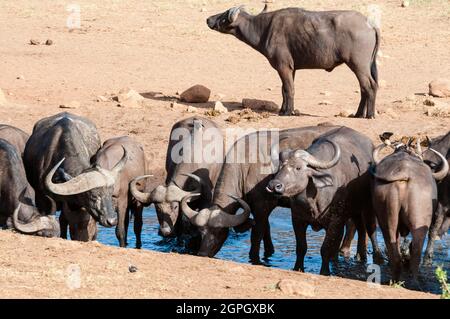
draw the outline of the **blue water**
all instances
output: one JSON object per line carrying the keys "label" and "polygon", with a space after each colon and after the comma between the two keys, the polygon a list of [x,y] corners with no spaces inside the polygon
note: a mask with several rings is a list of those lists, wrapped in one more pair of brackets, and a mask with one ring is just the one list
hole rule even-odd
{"label": "blue water", "polygon": [[[295,236],[293,231],[290,213],[290,209],[278,208],[270,215],[271,232],[276,254],[264,261],[264,266],[286,269],[290,269],[294,266],[296,257],[295,250]],[[153,207],[144,209],[142,239],[142,248],[163,252],[174,252],[185,253],[184,243],[174,238],[165,239],[158,235],[158,224],[155,211]],[[440,293],[440,287],[434,275],[434,270],[439,264],[450,274],[450,236],[446,235],[444,239],[435,242],[435,252],[433,266],[429,267],[421,266],[420,288],[425,291],[436,293]],[[250,246],[250,232],[238,234],[231,231],[229,237],[216,258],[244,263],[249,263],[248,253]],[[356,261],[352,258],[346,260],[340,256],[337,264],[332,265],[332,275],[361,280],[365,281],[372,271],[367,272],[368,265],[372,264],[371,246],[369,242],[368,252],[369,251],[367,264]],[[314,232],[309,227],[307,236],[308,244],[308,252],[305,258],[305,272],[319,274],[321,263],[320,249],[325,233],[324,231]],[[98,241],[107,245],[118,246],[114,228],[106,228],[99,226]],[[386,262],[381,268],[381,283],[388,283],[390,278],[389,269]],[[128,247],[135,248],[135,238],[131,219],[128,235]],[[406,288],[418,289],[406,275],[403,279]],[[378,230],[378,238],[380,247],[384,250],[384,242],[381,234]],[[356,255],[356,239],[352,246],[352,256]]]}

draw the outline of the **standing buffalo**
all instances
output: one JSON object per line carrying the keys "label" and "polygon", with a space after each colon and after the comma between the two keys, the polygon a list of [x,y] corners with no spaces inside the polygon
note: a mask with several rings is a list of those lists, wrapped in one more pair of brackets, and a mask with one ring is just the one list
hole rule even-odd
{"label": "standing buffalo", "polygon": [[280,115],[292,115],[294,111],[294,95],[295,91],[294,82],[296,70],[303,69],[323,69],[330,72],[336,67],[344,63],[353,71],[358,79],[361,90],[361,99],[355,117],[375,118],[375,100],[378,87],[376,57],[380,42],[380,36],[379,29],[371,25],[366,17],[356,11],[331,11],[317,12],[296,8],[290,8],[269,12],[264,11],[258,15],[254,16],[244,11],[238,6],[221,13],[207,18],[207,25],[212,29],[227,34],[233,35],[264,55],[280,76],[282,83],[283,102]]}
{"label": "standing buffalo", "polygon": [[61,236],[66,239],[67,223],[69,224],[72,239],[83,241],[95,239],[95,230],[92,230],[92,222],[91,217],[105,227],[111,227],[117,225],[117,215],[113,207],[113,201],[112,197],[115,183],[126,162],[127,155],[125,149],[122,157],[114,167],[110,170],[91,164],[91,160],[101,146],[99,136],[95,125],[89,119],[64,112],[41,120],[36,123],[25,148],[24,161],[29,181],[36,191],[36,203],[39,209],[47,213],[61,209],[60,221],[61,225]]}
{"label": "standing buffalo", "polygon": [[[155,204],[158,219],[160,226],[160,233],[164,236],[169,236],[175,234],[192,233],[188,223],[183,223],[182,214],[179,214],[179,204],[186,195],[200,192],[202,196],[198,196],[189,204],[196,209],[201,209],[210,206],[213,190],[223,162],[223,136],[218,126],[212,121],[202,117],[191,117],[176,123],[172,128],[166,158],[166,168],[167,176],[165,184],[158,186],[150,192],[143,192],[136,189],[136,182],[149,176],[143,176],[136,179],[131,183],[131,192],[136,199],[145,205]],[[205,148],[215,149],[216,153],[212,154],[212,158],[205,158],[203,152]],[[202,181],[200,187],[196,181],[199,177]]]}
{"label": "standing buffalo", "polygon": [[27,180],[22,158],[18,150],[4,139],[0,139],[0,225],[4,226],[8,224],[20,232],[28,234],[34,234],[46,237],[55,237],[59,236],[59,226],[58,222],[54,216],[45,216],[41,214],[34,204],[35,194],[34,190],[30,185]]}
{"label": "standing buffalo", "polygon": [[[134,199],[129,190],[130,183],[133,179],[146,173],[146,167],[145,156],[143,146],[131,138],[125,136],[110,139],[105,141],[102,147],[97,153],[94,160],[94,165],[110,171],[122,157],[125,149],[128,155],[128,159],[125,165],[119,174],[114,185],[113,199],[114,207],[118,215],[118,223],[116,229],[116,235],[119,241],[120,247],[126,247],[127,243],[127,238],[130,210],[134,217],[134,230],[136,237],[136,248],[141,248],[142,214],[143,208],[142,204]],[[142,185],[137,186],[141,191],[145,188],[145,184],[139,183]]]}
{"label": "standing buffalo", "polygon": [[[309,224],[316,231],[325,228],[326,234],[321,250],[322,264],[320,273],[327,276],[330,272],[329,263],[331,258],[336,256],[342,239],[345,224],[351,217],[357,226],[359,234],[358,247],[358,253],[365,259],[365,230],[362,215],[370,216],[371,209],[370,200],[370,186],[368,170],[372,161],[373,145],[369,138],[349,128],[342,127],[322,135],[311,144],[307,149],[288,150],[280,154],[281,166],[274,179],[270,181],[267,187],[268,191],[283,196],[295,197],[295,206],[292,210],[293,221],[297,244],[297,259],[294,270],[304,270],[304,257],[307,251],[306,230]],[[366,222],[372,226],[368,229],[376,255],[380,254],[375,240],[375,221]]]}
{"label": "standing buffalo", "polygon": [[[434,249],[434,241],[447,233],[450,225],[450,173],[445,178],[437,184],[438,188],[438,206],[434,215],[432,223],[430,228],[428,241],[424,259],[425,263],[429,264],[432,262]],[[433,139],[429,142],[429,147],[435,150],[446,157],[448,163],[450,163],[450,131],[447,134]],[[441,160],[440,157],[433,152],[426,151],[422,155],[424,161],[434,169],[439,168]]]}
{"label": "standing buffalo", "polygon": [[7,141],[12,145],[16,147],[19,152],[22,158],[23,157],[25,146],[29,137],[29,135],[20,129],[9,125],[2,124],[1,126],[0,124],[0,138],[1,138]]}
{"label": "standing buffalo", "polygon": [[191,222],[199,226],[202,238],[199,255],[212,257],[220,250],[228,235],[229,227],[239,226],[238,231],[242,231],[249,227],[245,214],[235,215],[242,203],[237,203],[234,198],[241,198],[249,204],[256,223],[252,228],[251,239],[250,260],[254,263],[259,263],[260,243],[264,239],[265,258],[273,254],[274,249],[270,234],[269,216],[273,209],[278,206],[291,207],[289,198],[280,198],[266,192],[265,188],[276,170],[278,164],[273,162],[278,160],[278,151],[275,159],[271,156],[277,144],[279,149],[297,148],[309,146],[314,139],[320,135],[335,128],[330,126],[318,126],[284,130],[279,132],[265,131],[254,132],[238,139],[228,151],[225,161],[217,181],[211,206],[198,213],[187,205],[187,197],[182,206],[183,212],[190,218]]}
{"label": "standing buffalo", "polygon": [[372,170],[372,199],[377,218],[381,228],[387,249],[393,280],[398,282],[401,272],[401,261],[399,235],[405,237],[411,232],[412,240],[410,247],[410,268],[416,282],[419,268],[424,241],[432,220],[432,216],[437,204],[437,189],[435,180],[440,181],[447,175],[449,168],[447,161],[439,152],[429,149],[441,159],[442,167],[438,172],[433,173],[420,157],[399,146],[393,154],[380,160],[378,153],[386,144],[382,144],[374,150],[373,158],[375,166]]}

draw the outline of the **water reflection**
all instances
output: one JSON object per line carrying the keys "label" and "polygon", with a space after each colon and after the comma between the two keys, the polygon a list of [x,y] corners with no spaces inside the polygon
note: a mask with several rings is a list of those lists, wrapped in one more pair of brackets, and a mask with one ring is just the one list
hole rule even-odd
{"label": "water reflection", "polygon": [[[287,269],[292,269],[295,262],[295,236],[291,224],[290,209],[278,208],[272,213],[270,220],[272,237],[275,248],[275,254],[264,262],[265,266]],[[144,222],[142,236],[142,248],[163,252],[170,252],[187,253],[183,240],[178,240],[174,238],[165,239],[158,235],[158,224],[153,206],[144,211]],[[440,292],[439,285],[434,275],[434,270],[437,265],[443,266],[450,274],[450,236],[446,236],[444,239],[435,243],[435,255],[433,266],[429,267],[421,266],[421,285],[422,290],[436,293]],[[250,246],[250,233],[238,234],[231,231],[230,235],[222,249],[216,256],[217,258],[244,263],[248,262],[248,254]],[[351,258],[345,261],[343,257],[339,257],[339,262],[331,267],[333,275],[356,279],[365,280],[372,271],[367,272],[367,265],[373,263],[370,244],[367,264],[360,263]],[[315,232],[308,228],[308,250],[305,260],[305,271],[309,273],[319,273],[321,264],[320,248],[325,234],[325,231]],[[117,246],[118,242],[116,238],[114,228],[99,227],[98,241],[110,245]],[[381,281],[386,284],[390,279],[389,269],[386,262],[381,268]],[[135,247],[135,237],[131,225],[128,236],[129,247]],[[407,288],[416,288],[407,277],[403,279]],[[379,243],[384,248],[384,242],[380,231],[378,234]],[[352,246],[352,256],[356,255],[356,240]]]}

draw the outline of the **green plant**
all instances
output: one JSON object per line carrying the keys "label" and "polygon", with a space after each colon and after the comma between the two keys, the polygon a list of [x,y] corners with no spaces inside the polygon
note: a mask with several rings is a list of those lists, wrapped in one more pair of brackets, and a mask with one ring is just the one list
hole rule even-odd
{"label": "green plant", "polygon": [[450,299],[450,288],[447,282],[447,272],[442,269],[444,268],[440,267],[437,267],[435,273],[436,277],[440,284],[442,290],[441,299]]}
{"label": "green plant", "polygon": [[406,282],[402,281],[395,282],[391,280],[389,284],[391,287],[396,288],[404,288],[405,283]]}

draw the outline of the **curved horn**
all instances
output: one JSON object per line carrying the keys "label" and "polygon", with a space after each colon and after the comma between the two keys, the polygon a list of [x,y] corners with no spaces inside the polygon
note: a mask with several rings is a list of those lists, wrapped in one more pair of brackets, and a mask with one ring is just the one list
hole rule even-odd
{"label": "curved horn", "polygon": [[134,198],[138,201],[146,205],[147,205],[153,202],[152,193],[150,193],[142,192],[137,189],[137,182],[144,179],[151,177],[153,177],[153,175],[143,175],[145,176],[140,176],[133,179],[130,184],[130,191]]}
{"label": "curved horn", "polygon": [[447,175],[449,171],[449,165],[446,158],[439,152],[431,148],[428,149],[430,150],[436,154],[441,160],[443,165],[442,164],[442,168],[438,171],[433,173],[432,174],[435,180],[440,181],[444,179]]}
{"label": "curved horn", "polygon": [[373,155],[372,153],[373,158],[373,162],[376,166],[377,165],[381,162],[382,159],[379,154],[381,150],[388,146],[384,143],[383,143],[379,145],[373,150]]}
{"label": "curved horn", "polygon": [[52,225],[49,221],[50,217],[46,216],[42,216],[34,218],[31,222],[27,223],[22,223],[19,219],[18,215],[22,204],[20,202],[14,211],[13,216],[13,225],[15,229],[22,233],[29,234],[33,234],[43,230],[49,229],[53,229]]}
{"label": "curved horn", "polygon": [[54,174],[59,167],[65,159],[64,157],[62,160],[55,165],[47,175],[45,179],[45,184],[49,191],[55,194],[65,196],[70,195],[74,195],[89,191],[95,188],[110,186],[114,185],[115,181],[115,177],[110,171],[97,167],[93,170],[79,175],[64,183],[56,184],[52,182],[52,178]]}
{"label": "curved horn", "polygon": [[196,193],[192,193],[187,195],[181,200],[181,207],[182,211],[189,219],[192,224],[200,227],[205,226],[206,226],[209,219],[210,214],[211,216],[211,211],[208,209],[204,209],[200,212],[198,212],[189,207],[188,202],[192,197],[196,196],[200,196],[202,194]]}
{"label": "curved horn", "polygon": [[233,195],[227,195],[235,200],[241,205],[244,210],[244,212],[238,215],[232,215],[225,212],[220,209],[212,210],[208,209],[204,209],[199,212],[192,209],[187,205],[188,199],[195,196],[199,196],[200,194],[193,193],[183,198],[181,202],[181,207],[184,214],[188,217],[192,224],[200,227],[207,226],[217,228],[225,228],[234,227],[239,225],[243,223],[249,218],[251,210],[248,204],[243,200]]}
{"label": "curved horn", "polygon": [[234,215],[228,214],[220,210],[213,212],[212,216],[210,217],[208,225],[211,227],[222,228],[235,227],[245,222],[249,218],[251,211],[250,207],[245,201],[238,197],[229,194],[228,196],[232,198],[239,203],[244,210],[244,212],[238,215]]}
{"label": "curved horn", "polygon": [[312,155],[306,152],[304,152],[307,156],[303,157],[306,162],[311,166],[315,168],[323,169],[327,169],[332,167],[336,165],[339,161],[340,160],[341,152],[340,148],[335,142],[330,140],[325,140],[328,142],[333,146],[335,153],[333,158],[329,161],[323,161],[316,158]]}
{"label": "curved horn", "polygon": [[119,162],[111,169],[111,172],[117,176],[121,171],[124,167],[128,159],[128,155],[126,150],[123,145],[121,146],[123,150],[123,155]]}
{"label": "curved horn", "polygon": [[[167,201],[172,202],[176,201],[178,202],[182,201],[182,199],[188,195],[195,193],[201,194],[196,196],[201,196],[202,186],[203,183],[204,185],[204,182],[200,177],[193,174],[186,173],[181,175],[187,176],[193,179],[198,182],[198,185],[195,190],[191,191],[186,191],[184,190],[179,186],[175,183],[172,184],[168,186],[167,193],[166,197]],[[188,197],[192,199],[193,196]]]}

